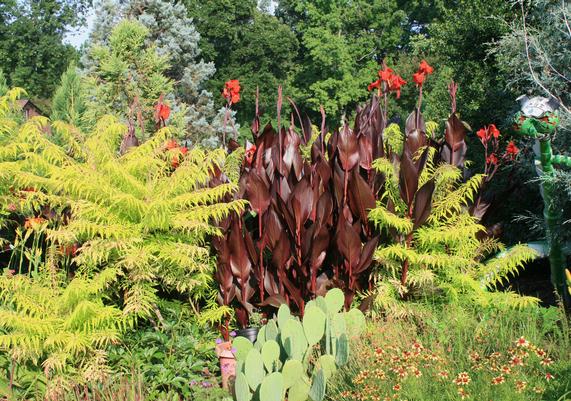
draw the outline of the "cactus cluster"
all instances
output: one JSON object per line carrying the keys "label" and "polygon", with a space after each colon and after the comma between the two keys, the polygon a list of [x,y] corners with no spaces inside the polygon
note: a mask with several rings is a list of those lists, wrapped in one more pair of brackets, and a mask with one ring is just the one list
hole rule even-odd
{"label": "cactus cluster", "polygon": [[353,309],[348,312],[343,312],[344,294],[340,289],[332,289],[324,296],[308,302],[302,319],[291,315],[288,305],[281,305],[276,316],[260,329],[257,340],[254,344],[244,338],[239,337],[235,339],[233,345],[236,350],[237,367],[233,394],[236,401],[281,401],[285,399],[289,401],[304,401],[310,399],[314,401],[323,401],[325,394],[327,381],[337,369],[347,363],[349,354],[349,337],[360,334],[365,324],[365,317],[358,309]]}

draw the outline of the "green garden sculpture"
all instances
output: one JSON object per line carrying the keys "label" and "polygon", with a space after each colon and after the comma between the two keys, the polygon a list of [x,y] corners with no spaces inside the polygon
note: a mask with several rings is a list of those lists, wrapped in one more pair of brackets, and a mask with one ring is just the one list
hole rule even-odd
{"label": "green garden sculpture", "polygon": [[[571,157],[560,155],[553,155],[551,141],[559,121],[558,109],[559,103],[554,99],[549,99],[542,97],[529,98],[524,95],[517,99],[520,103],[520,110],[515,116],[515,131],[521,135],[537,139],[540,147],[540,160],[542,175],[549,176],[555,174],[554,166],[561,165],[571,168]],[[571,305],[570,297],[565,284],[565,274],[566,262],[561,243],[557,235],[557,226],[561,224],[562,212],[561,208],[553,202],[554,188],[550,180],[543,180],[542,184],[544,205],[544,217],[546,225],[546,234],[549,252],[549,259],[551,271],[551,281],[567,306]]]}

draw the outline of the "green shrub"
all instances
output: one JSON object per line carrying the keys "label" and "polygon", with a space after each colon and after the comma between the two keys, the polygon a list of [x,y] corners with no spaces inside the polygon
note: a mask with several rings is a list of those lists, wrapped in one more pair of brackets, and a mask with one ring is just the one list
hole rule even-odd
{"label": "green shrub", "polygon": [[126,334],[121,344],[110,349],[109,356],[109,364],[117,376],[133,374],[141,377],[147,400],[162,400],[170,396],[175,395],[188,399],[210,399],[209,393],[229,394],[220,391],[217,380],[218,362],[214,352],[215,337],[213,333],[200,328],[195,319],[194,312],[178,303],[170,302],[162,302],[160,306],[161,319],[156,326],[150,324],[139,326],[137,330]]}
{"label": "green shrub", "polygon": [[0,380],[0,386],[7,394],[42,397],[45,391],[47,397],[61,396],[72,384],[82,384],[104,380],[109,374],[106,349],[110,344],[118,342],[123,331],[132,325],[132,321],[122,314],[121,309],[103,303],[105,289],[117,278],[118,270],[110,268],[92,278],[76,277],[67,284],[63,276],[54,272],[42,271],[33,278],[8,273],[0,277],[0,350],[6,353],[1,367],[5,372]]}
{"label": "green shrub", "polygon": [[[60,255],[71,249],[75,269],[86,275],[112,268],[119,271],[113,288],[122,297],[124,314],[149,317],[156,307],[158,289],[197,298],[209,291],[213,266],[206,240],[208,236],[218,234],[215,223],[233,211],[241,211],[246,201],[238,200],[223,203],[224,197],[236,191],[236,185],[229,183],[210,188],[209,183],[225,159],[223,149],[207,152],[197,148],[187,151],[171,139],[175,132],[170,127],[162,128],[148,141],[121,156],[118,151],[122,140],[127,137],[128,127],[109,116],[101,118],[93,132],[85,134],[62,122],[49,123],[45,117],[35,117],[21,124],[0,113],[0,188],[10,188],[12,205],[3,205],[5,210],[10,206],[15,212],[30,219],[41,218],[48,227],[47,233],[48,243],[55,245]],[[0,105],[8,101],[2,98]]]}

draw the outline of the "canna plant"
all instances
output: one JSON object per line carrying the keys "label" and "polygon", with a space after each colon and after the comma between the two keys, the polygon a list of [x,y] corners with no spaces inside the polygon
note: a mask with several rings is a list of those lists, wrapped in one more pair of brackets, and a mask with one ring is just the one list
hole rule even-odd
{"label": "canna plant", "polygon": [[[446,123],[443,140],[437,141],[427,136],[427,127],[420,111],[423,84],[425,78],[422,64],[414,79],[420,89],[419,105],[406,121],[404,136],[396,126],[391,135],[403,138],[404,144],[400,153],[390,145],[389,137],[389,158],[379,158],[372,164],[385,178],[383,193],[369,217],[383,232],[386,243],[375,251],[374,259],[380,264],[375,275],[375,287],[368,300],[379,308],[391,310],[396,313],[407,313],[400,300],[429,295],[449,301],[465,301],[486,305],[493,299],[496,305],[522,307],[539,302],[535,297],[522,297],[511,292],[491,293],[487,290],[506,280],[510,274],[517,274],[524,264],[536,257],[536,252],[524,245],[518,245],[506,250],[498,240],[487,236],[485,227],[478,223],[487,207],[481,200],[481,186],[489,181],[498,168],[497,158],[499,130],[492,125],[477,132],[486,150],[486,171],[463,181],[466,147],[466,124],[460,120],[456,111],[456,86],[453,82],[449,87],[452,103],[452,112]],[[503,158],[510,159],[517,154],[511,142]],[[491,146],[489,155],[487,145],[491,138]],[[496,252],[501,252],[498,256],[490,257]]]}
{"label": "canna plant", "polygon": [[[323,294],[327,288],[338,287],[345,293],[345,305],[348,309],[356,293],[375,293],[374,287],[390,286],[397,299],[406,298],[414,283],[435,283],[438,278],[444,280],[434,287],[456,294],[468,283],[473,287],[474,296],[485,297],[485,289],[519,269],[534,253],[528,248],[519,245],[496,259],[486,260],[492,253],[504,249],[497,241],[483,237],[486,229],[477,223],[488,207],[482,200],[482,186],[497,171],[499,142],[493,133],[491,142],[481,141],[484,146],[490,145],[485,174],[473,176],[464,183],[467,127],[456,111],[457,86],[453,81],[448,88],[453,106],[442,137],[437,136],[438,123],[424,121],[422,114],[422,86],[434,69],[424,61],[412,78],[419,89],[418,107],[406,119],[404,130],[387,119],[388,96],[394,92],[398,98],[404,80],[384,65],[377,80],[368,87],[376,92],[369,103],[357,110],[353,129],[346,124],[331,133],[327,132],[324,112],[320,129],[301,117],[296,108],[297,119],[292,118],[288,128],[282,127],[277,131],[269,124],[262,129],[257,114],[252,125],[254,143],[247,143],[237,195],[249,200],[249,207],[241,214],[231,216],[221,226],[224,235],[214,242],[218,255],[216,276],[219,286],[221,303],[226,307],[234,305],[239,325],[248,325],[248,314],[256,307],[278,306],[284,303],[303,314],[306,301]],[[429,228],[445,237],[421,237],[428,242],[420,244],[419,236]],[[535,302],[535,299],[505,296],[516,304]],[[445,235],[451,228],[457,236],[465,232],[464,242]],[[513,148],[507,160],[516,154]],[[485,129],[489,137],[491,126]],[[445,270],[449,258],[451,267]],[[392,288],[393,279],[399,284]]]}
{"label": "canna plant", "polygon": [[376,98],[373,104],[359,111],[353,130],[347,125],[329,135],[326,131],[324,115],[320,130],[305,119],[299,118],[301,133],[296,129],[293,118],[289,127],[280,129],[279,133],[269,124],[260,130],[259,115],[255,118],[252,128],[254,143],[246,146],[237,195],[248,199],[248,209],[225,220],[221,226],[225,236],[214,239],[214,246],[218,253],[217,277],[222,305],[236,305],[236,316],[240,326],[247,326],[249,314],[255,306],[278,306],[285,303],[302,314],[307,300],[323,295],[328,288],[339,287],[345,292],[345,306],[349,307],[356,292],[367,289],[373,252],[378,240],[373,227],[368,220],[368,210],[375,205],[375,195],[383,180],[372,167],[372,160],[383,154],[383,146],[378,146],[383,119]]}
{"label": "canna plant", "polygon": [[[130,129],[109,115],[99,121],[93,132],[86,134],[62,122],[51,123],[44,117],[33,118],[22,124],[10,123],[0,133],[0,181],[4,187],[9,185],[18,202],[13,204],[14,214],[27,213],[30,218],[42,218],[47,226],[45,233],[48,245],[54,245],[57,253],[72,255],[73,271],[87,276],[110,269],[119,270],[113,288],[123,301],[123,310],[126,315],[148,317],[155,311],[158,290],[198,298],[208,293],[213,265],[205,240],[208,236],[220,234],[215,222],[226,218],[231,212],[240,213],[246,204],[244,200],[222,201],[238,188],[232,182],[210,187],[215,171],[223,166],[225,158],[223,150],[206,152],[198,148],[189,150],[178,145],[174,139],[176,132],[170,127],[163,127],[148,141],[121,154],[118,148]],[[51,134],[44,134],[48,126]]]}

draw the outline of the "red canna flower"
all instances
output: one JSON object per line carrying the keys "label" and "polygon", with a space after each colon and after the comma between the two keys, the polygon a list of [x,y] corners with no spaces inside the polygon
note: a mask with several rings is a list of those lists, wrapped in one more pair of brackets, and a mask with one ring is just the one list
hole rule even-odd
{"label": "red canna flower", "polygon": [[500,132],[494,124],[490,124],[488,128],[491,135],[496,139],[498,139],[500,134]]}
{"label": "red canna flower", "polygon": [[222,96],[227,99],[230,104],[236,104],[240,99],[240,93],[239,93],[241,89],[240,85],[239,80],[233,79],[235,80],[230,80],[226,82],[222,92]]}
{"label": "red canna flower", "polygon": [[178,167],[180,163],[178,156],[174,156],[171,161],[171,165],[174,169],[178,168]]}
{"label": "red canna flower", "polygon": [[486,158],[486,163],[489,164],[497,165],[498,161],[498,160],[497,156],[493,153]]}
{"label": "red canna flower", "polygon": [[381,79],[379,79],[373,82],[368,85],[368,91],[371,91],[373,89],[377,89],[381,87]]}
{"label": "red canna flower", "polygon": [[179,146],[176,140],[172,139],[168,141],[167,141],[165,145],[167,150],[171,150],[177,148]]}
{"label": "red canna flower", "polygon": [[180,151],[182,155],[186,155],[188,152],[188,148],[186,147],[182,147],[181,146]]}
{"label": "red canna flower", "polygon": [[170,107],[166,104],[162,102],[163,95],[162,97],[162,94],[159,100],[155,106],[155,120],[158,121],[162,120],[163,122],[167,120],[169,118],[170,114]]}
{"label": "red canna flower", "polygon": [[514,143],[513,141],[510,141],[507,146],[506,149],[506,156],[507,154],[512,160],[515,159],[515,158],[519,152],[520,151]]}
{"label": "red canna flower", "polygon": [[395,91],[397,99],[400,98],[401,88],[401,87],[407,83],[402,77],[396,74],[394,74],[391,78],[389,86],[389,90],[391,91]]}
{"label": "red canna flower", "polygon": [[382,69],[378,71],[378,75],[379,75],[381,81],[390,82],[394,72],[391,68],[387,67],[384,69]]}
{"label": "red canna flower", "polygon": [[419,70],[419,72],[424,73],[422,74],[428,75],[432,74],[434,70],[434,68],[427,63],[426,60],[422,60],[420,63]]}
{"label": "red canna flower", "polygon": [[487,141],[489,138],[488,134],[488,130],[485,128],[481,128],[481,129],[477,131],[477,135],[482,143],[487,142]]}
{"label": "red canna flower", "polygon": [[422,86],[425,80],[426,76],[425,74],[420,71],[414,74],[413,75],[413,79],[417,86]]}

